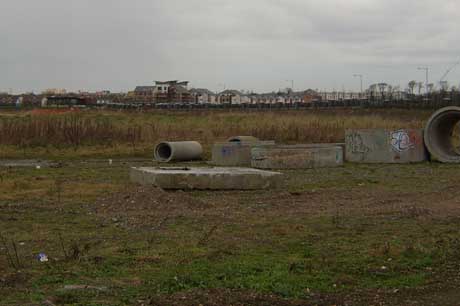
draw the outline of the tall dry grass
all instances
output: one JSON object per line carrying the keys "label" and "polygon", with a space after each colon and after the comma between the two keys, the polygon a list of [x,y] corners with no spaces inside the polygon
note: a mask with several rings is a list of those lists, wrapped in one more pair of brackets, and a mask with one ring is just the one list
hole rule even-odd
{"label": "tall dry grass", "polygon": [[391,110],[367,111],[330,111],[242,112],[155,112],[143,113],[121,112],[99,112],[95,111],[56,115],[42,115],[18,114],[0,117],[0,145],[11,145],[23,148],[32,147],[78,148],[88,146],[104,146],[127,145],[133,147],[152,144],[161,140],[198,140],[207,145],[234,135],[252,135],[265,140],[275,140],[281,143],[303,143],[340,142],[344,140],[344,130],[348,128],[422,128],[429,113],[422,111]]}

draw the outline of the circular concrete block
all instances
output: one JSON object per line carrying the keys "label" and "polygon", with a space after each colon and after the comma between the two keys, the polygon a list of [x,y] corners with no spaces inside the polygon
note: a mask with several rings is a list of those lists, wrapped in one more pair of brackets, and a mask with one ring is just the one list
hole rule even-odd
{"label": "circular concrete block", "polygon": [[203,152],[201,144],[195,141],[184,141],[182,142],[162,142],[156,145],[154,152],[154,156],[156,161],[160,162],[183,161],[188,161],[201,159]]}
{"label": "circular concrete block", "polygon": [[460,152],[455,147],[452,141],[454,129],[460,121],[460,107],[452,106],[440,109],[433,114],[426,125],[424,135],[424,141],[427,149],[431,155],[432,159],[435,160],[446,163],[460,163]]}

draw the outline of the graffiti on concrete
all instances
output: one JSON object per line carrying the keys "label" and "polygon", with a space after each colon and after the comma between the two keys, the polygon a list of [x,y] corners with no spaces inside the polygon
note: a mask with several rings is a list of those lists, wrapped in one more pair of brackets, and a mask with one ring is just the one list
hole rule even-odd
{"label": "graffiti on concrete", "polygon": [[233,147],[227,146],[223,146],[221,150],[221,155],[224,156],[228,156],[232,155],[234,150],[233,151]]}
{"label": "graffiti on concrete", "polygon": [[405,130],[398,130],[391,133],[391,144],[394,151],[399,152],[404,152],[414,148],[420,141],[417,136],[416,133],[412,133]]}
{"label": "graffiti on concrete", "polygon": [[361,154],[361,160],[362,158],[363,160],[370,151],[370,147],[366,146],[361,135],[361,134],[354,132],[347,136],[347,145],[350,149],[351,153],[356,154]]}

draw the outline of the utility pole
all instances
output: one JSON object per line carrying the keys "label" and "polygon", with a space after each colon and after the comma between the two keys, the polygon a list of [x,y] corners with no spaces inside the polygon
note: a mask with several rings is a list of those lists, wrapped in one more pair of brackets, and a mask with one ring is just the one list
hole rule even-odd
{"label": "utility pole", "polygon": [[428,80],[429,68],[427,67],[419,67],[416,69],[420,70],[424,70],[426,74],[426,81],[425,85],[426,95],[428,95]]}
{"label": "utility pole", "polygon": [[353,77],[359,77],[360,79],[360,93],[362,96],[363,90],[363,75],[361,74],[354,74]]}

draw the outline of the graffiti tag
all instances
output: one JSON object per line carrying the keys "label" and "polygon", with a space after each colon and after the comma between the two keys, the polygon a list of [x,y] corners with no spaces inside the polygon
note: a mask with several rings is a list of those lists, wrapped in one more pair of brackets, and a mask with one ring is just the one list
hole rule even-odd
{"label": "graffiti tag", "polygon": [[356,154],[360,156],[360,160],[364,160],[366,156],[370,151],[370,147],[366,146],[364,141],[362,137],[359,133],[354,132],[347,136],[347,143],[348,147],[352,154]]}
{"label": "graffiti tag", "polygon": [[415,139],[413,134],[411,138],[411,136],[407,131],[403,130],[400,130],[392,132],[391,137],[391,144],[393,149],[397,152],[404,152],[411,149],[415,147],[416,143]]}

